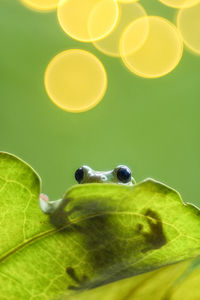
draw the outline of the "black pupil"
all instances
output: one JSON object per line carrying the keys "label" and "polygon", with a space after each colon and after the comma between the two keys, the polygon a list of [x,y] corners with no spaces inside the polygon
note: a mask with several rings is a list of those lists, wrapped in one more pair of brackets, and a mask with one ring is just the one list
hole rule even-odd
{"label": "black pupil", "polygon": [[129,169],[125,167],[120,167],[117,172],[117,176],[120,181],[124,183],[126,183],[130,181],[131,177],[131,173]]}
{"label": "black pupil", "polygon": [[84,172],[83,168],[80,168],[76,170],[75,174],[75,178],[78,183],[80,183],[82,180],[84,176]]}

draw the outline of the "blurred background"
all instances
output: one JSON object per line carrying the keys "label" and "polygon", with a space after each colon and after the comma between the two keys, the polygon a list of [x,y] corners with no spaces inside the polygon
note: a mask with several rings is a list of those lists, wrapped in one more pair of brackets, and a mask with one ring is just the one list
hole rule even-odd
{"label": "blurred background", "polygon": [[[86,164],[97,170],[109,170],[120,164],[126,164],[130,167],[137,182],[149,177],[163,182],[179,191],[184,201],[194,203],[200,206],[200,192],[199,188],[200,166],[200,142],[199,138],[200,124],[199,112],[200,108],[200,57],[185,48],[181,62],[173,72],[161,78],[155,79],[145,79],[132,74],[123,64],[120,59],[109,57],[98,51],[92,44],[79,42],[70,38],[63,32],[58,23],[55,11],[43,13],[33,11],[24,6],[17,0],[1,0],[0,5],[0,84],[1,100],[0,119],[0,149],[16,155],[27,162],[35,169],[42,179],[42,191],[54,199],[61,197],[65,190],[75,183],[74,172],[79,166]],[[108,78],[108,88],[103,100],[96,107],[89,111],[77,114],[64,111],[51,102],[44,88],[44,72],[50,60],[58,53],[71,48],[87,50],[96,55],[104,65]],[[155,0],[145,0],[141,1],[149,15],[163,16],[174,22],[177,11],[162,4]]]}

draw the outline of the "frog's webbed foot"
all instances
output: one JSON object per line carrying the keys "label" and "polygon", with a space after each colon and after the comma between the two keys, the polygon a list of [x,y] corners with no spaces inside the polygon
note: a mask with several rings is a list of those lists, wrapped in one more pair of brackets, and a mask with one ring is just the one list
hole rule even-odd
{"label": "frog's webbed foot", "polygon": [[137,229],[140,234],[144,236],[145,242],[146,247],[140,251],[144,253],[146,253],[148,251],[158,249],[165,245],[167,242],[166,236],[165,235],[163,229],[162,221],[156,212],[155,212],[150,209],[148,209],[145,213],[144,215],[148,218],[146,218],[149,228],[149,231],[147,231],[143,229],[143,224],[138,224],[138,228]]}
{"label": "frog's webbed foot", "polygon": [[62,200],[63,199],[61,199],[54,201],[50,201],[47,195],[43,194],[40,194],[39,200],[39,204],[41,209],[43,213],[48,214],[53,214],[59,206]]}
{"label": "frog's webbed foot", "polygon": [[72,285],[68,286],[68,289],[75,290],[79,290],[83,288],[84,288],[85,285],[88,280],[88,277],[85,275],[82,276],[82,278],[79,278],[76,273],[74,269],[72,267],[68,267],[67,269],[66,267],[66,272],[76,283],[76,285]]}

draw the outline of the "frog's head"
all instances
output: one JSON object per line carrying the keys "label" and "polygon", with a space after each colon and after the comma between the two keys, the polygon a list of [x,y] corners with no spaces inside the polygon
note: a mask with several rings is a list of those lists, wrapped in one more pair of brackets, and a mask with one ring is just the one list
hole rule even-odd
{"label": "frog's head", "polygon": [[132,176],[130,169],[126,166],[124,165],[120,165],[110,171],[95,171],[93,170],[89,167],[84,165],[75,171],[75,179],[76,179],[78,183],[82,184],[87,183],[114,183],[126,185],[131,185],[135,184],[135,180]]}

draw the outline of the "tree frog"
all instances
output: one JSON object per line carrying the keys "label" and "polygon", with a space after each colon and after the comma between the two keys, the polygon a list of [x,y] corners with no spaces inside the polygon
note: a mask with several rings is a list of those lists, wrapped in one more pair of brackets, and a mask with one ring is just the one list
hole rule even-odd
{"label": "tree frog", "polygon": [[[135,184],[135,180],[132,176],[130,169],[126,166],[124,165],[120,165],[110,171],[95,171],[89,167],[84,165],[75,171],[75,177],[76,181],[80,184],[91,183],[112,183],[126,185],[131,186]],[[39,202],[41,210],[46,214],[53,214],[60,205],[62,203],[62,199],[59,199],[54,201],[50,201],[47,195],[43,194],[40,194]]]}

